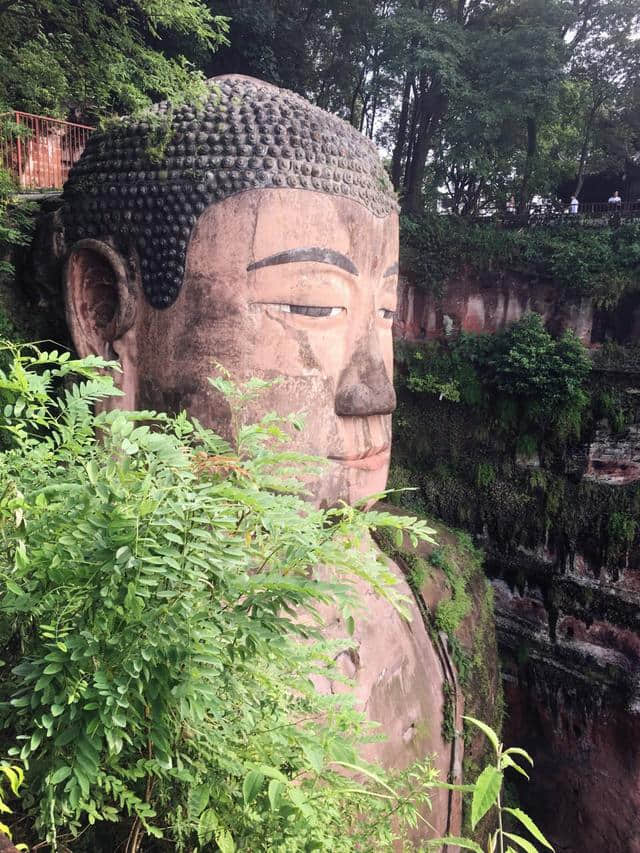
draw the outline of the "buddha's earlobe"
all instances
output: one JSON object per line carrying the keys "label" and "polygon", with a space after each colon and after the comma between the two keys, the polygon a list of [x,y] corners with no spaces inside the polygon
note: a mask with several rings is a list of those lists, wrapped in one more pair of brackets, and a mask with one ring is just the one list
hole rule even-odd
{"label": "buddha's earlobe", "polygon": [[120,356],[117,343],[133,325],[136,312],[135,284],[121,256],[109,244],[91,239],[78,241],[71,249],[64,270],[65,305],[67,320],[75,348],[80,356],[99,355],[109,360]]}

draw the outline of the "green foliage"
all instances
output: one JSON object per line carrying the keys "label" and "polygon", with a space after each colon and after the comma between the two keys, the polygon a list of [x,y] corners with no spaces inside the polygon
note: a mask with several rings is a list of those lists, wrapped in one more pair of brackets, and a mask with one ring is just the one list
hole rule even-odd
{"label": "green foliage", "polygon": [[[436,376],[440,385],[453,389],[455,393],[439,394],[440,399],[457,400],[478,408],[495,422],[499,429],[522,443],[527,435],[526,446],[520,446],[520,452],[536,450],[537,438],[549,433],[559,436],[579,435],[582,414],[589,400],[583,388],[592,366],[586,349],[574,335],[566,333],[557,341],[546,330],[539,315],[532,313],[524,316],[519,322],[492,335],[463,335],[445,344],[432,343],[405,353],[407,368],[406,386],[412,391],[419,393],[432,393],[439,390],[422,381],[425,375]],[[476,474],[477,485],[490,486],[496,478],[487,462],[479,462]]]}
{"label": "green foliage", "polygon": [[631,222],[617,229],[578,227],[572,224],[521,229],[505,229],[491,222],[475,223],[454,217],[445,217],[427,213],[419,219],[402,218],[401,260],[404,271],[415,286],[439,295],[447,279],[460,275],[466,266],[476,273],[496,271],[534,276],[568,292],[592,296],[598,305],[613,306],[623,293],[640,287],[638,272],[640,256],[640,225]]}
{"label": "green foliage", "polygon": [[418,597],[421,593],[421,589],[430,574],[429,568],[424,559],[413,550],[409,550],[398,545],[398,536],[395,531],[381,529],[376,532],[376,540],[385,553],[394,560],[401,560],[407,581],[411,589]]}
{"label": "green foliage", "polygon": [[[0,720],[3,737],[28,770],[30,792],[23,798],[35,841],[45,839],[57,851],[76,839],[90,851],[139,850],[144,839],[163,837],[179,851],[214,844],[224,851],[342,851],[387,849],[417,822],[436,776],[428,766],[417,766],[392,779],[358,761],[358,746],[373,736],[361,715],[354,711],[348,695],[319,695],[312,682],[316,674],[336,679],[335,644],[323,641],[317,607],[333,602],[351,620],[356,616],[349,582],[356,576],[403,608],[387,565],[369,538],[369,529],[405,531],[414,542],[431,537],[425,522],[347,507],[314,509],[298,497],[300,473],[319,463],[286,450],[287,431],[294,422],[267,415],[260,424],[238,427],[230,444],[182,414],[175,417],[149,412],[91,414],[94,403],[117,393],[102,361],[13,348],[11,367],[0,372],[1,426],[13,444],[0,455],[0,643],[4,649],[0,675]],[[265,384],[253,380],[238,390],[222,377],[215,385],[230,392],[232,406],[258,393]],[[323,583],[311,575],[318,563],[333,568]],[[411,791],[410,802],[396,791]]]}
{"label": "green foliage", "polygon": [[[586,172],[606,167],[619,173],[638,136],[637,81],[629,71],[638,65],[636,0],[601,0],[589,5],[556,2],[504,4],[495,2],[457,4],[442,0],[427,4],[401,0],[391,4],[352,0],[280,0],[221,0],[216,9],[231,18],[230,48],[219,52],[209,67],[217,73],[240,70],[307,95],[319,105],[342,116],[391,152],[390,174],[406,210],[422,212],[423,204],[432,210],[440,199],[456,213],[473,214],[493,206],[503,208],[512,194],[523,208],[537,192],[550,196],[562,181],[572,181],[569,193]],[[435,279],[444,255],[433,251]]]}
{"label": "green foliage", "polygon": [[97,118],[114,113],[132,112],[147,106],[153,97],[177,98],[197,89],[202,77],[193,70],[192,61],[226,43],[227,21],[212,14],[206,3],[196,0],[176,0],[168,4],[155,0],[126,0],[115,5],[101,0],[87,0],[80,4],[67,0],[16,0],[0,6],[0,102],[12,108],[65,118],[73,106],[84,116]]}
{"label": "green foliage", "polygon": [[[21,767],[0,762],[0,815],[5,815],[13,813],[4,799],[3,786],[3,780],[8,782],[13,795],[17,797],[24,780],[24,773]],[[8,826],[0,820],[0,833],[4,833],[11,841],[12,834]],[[29,850],[25,844],[20,844],[16,846],[18,850]]]}
{"label": "green foliage", "polygon": [[[533,761],[530,756],[523,748],[515,747],[505,749],[496,732],[488,725],[472,717],[465,716],[464,720],[478,729],[484,734],[491,745],[495,755],[495,763],[486,765],[472,786],[461,786],[460,790],[471,794],[471,826],[474,830],[485,815],[495,809],[498,827],[487,838],[486,853],[502,853],[506,850],[515,852],[513,847],[505,847],[509,840],[528,853],[536,853],[536,849],[529,838],[521,835],[521,826],[540,844],[546,849],[553,851],[554,849],[531,818],[519,808],[513,808],[503,805],[503,787],[506,770],[513,770],[528,779],[528,774],[522,765],[523,760],[533,767]],[[444,844],[454,844],[477,853],[484,853],[479,844],[470,839],[450,838],[436,838],[428,843],[429,850]],[[509,821],[517,828],[519,832],[509,831],[511,827]]]}
{"label": "green foliage", "polygon": [[608,388],[606,390],[602,390],[595,401],[595,415],[598,419],[602,418],[606,418],[609,424],[611,431],[615,434],[623,432],[627,425],[628,415],[625,411],[619,391]]}
{"label": "green foliage", "polygon": [[494,468],[490,463],[484,462],[479,462],[476,469],[476,483],[480,488],[492,485],[496,479],[496,473]]}
{"label": "green foliage", "polygon": [[615,512],[610,517],[608,526],[610,539],[615,542],[629,544],[633,541],[638,525],[637,520],[623,513]]}
{"label": "green foliage", "polygon": [[[28,245],[33,228],[33,219],[34,205],[27,202],[20,202],[15,198],[16,187],[10,174],[0,167],[0,279],[13,275],[13,268],[8,257],[12,247]],[[0,117],[0,136],[2,133],[2,117]]]}
{"label": "green foliage", "polygon": [[447,580],[450,592],[450,597],[444,599],[437,604],[434,619],[437,629],[445,632],[448,636],[453,636],[471,609],[471,600],[466,587],[467,573],[459,567],[451,550],[447,548],[442,548],[434,551],[430,557],[431,563],[442,571]]}
{"label": "green foliage", "polygon": [[455,700],[454,689],[450,682],[445,681],[443,685],[443,704],[441,730],[441,736],[445,742],[450,743],[456,738],[455,713]]}

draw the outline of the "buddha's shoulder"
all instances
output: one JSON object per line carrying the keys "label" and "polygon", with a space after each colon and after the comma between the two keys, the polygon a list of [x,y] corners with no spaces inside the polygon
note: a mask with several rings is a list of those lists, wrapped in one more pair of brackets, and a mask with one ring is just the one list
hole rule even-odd
{"label": "buddha's shoulder", "polygon": [[[502,714],[502,694],[495,628],[492,586],[484,571],[484,555],[467,532],[454,529],[431,517],[419,516],[431,531],[430,540],[411,541],[410,535],[404,534],[401,543],[389,528],[382,527],[373,533],[376,543],[388,558],[401,583],[405,583],[432,643],[450,678],[455,678],[467,713],[485,720],[499,730]],[[383,502],[375,508],[395,515],[416,516],[412,511]]]}

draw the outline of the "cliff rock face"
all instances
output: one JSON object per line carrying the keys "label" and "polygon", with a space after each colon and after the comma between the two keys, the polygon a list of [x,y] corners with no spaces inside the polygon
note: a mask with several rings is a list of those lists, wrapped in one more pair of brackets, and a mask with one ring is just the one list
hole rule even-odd
{"label": "cliff rock face", "polygon": [[[640,294],[627,295],[615,310],[596,310],[587,299],[555,293],[552,286],[505,275],[479,278],[466,274],[446,285],[441,299],[403,285],[396,324],[397,337],[410,342],[444,339],[460,331],[494,333],[531,310],[540,314],[551,332],[572,329],[593,352],[594,360],[590,391],[591,428],[555,452],[539,448],[529,453],[508,450],[489,420],[481,420],[472,407],[408,393],[400,400],[401,446],[395,458],[408,484],[419,486],[427,511],[473,531],[488,555],[487,568],[494,585],[497,632],[502,661],[506,711],[504,741],[530,750],[535,762],[530,784],[517,785],[522,807],[537,820],[558,851],[569,853],[640,853],[640,363],[638,345]],[[491,478],[478,478],[478,463],[491,470]]]}
{"label": "cliff rock face", "polygon": [[469,271],[447,283],[442,296],[435,296],[418,289],[401,279],[398,294],[398,305],[395,322],[395,333],[398,338],[410,341],[419,341],[442,337],[461,331],[470,332],[494,332],[517,321],[525,314],[533,311],[541,315],[549,328],[558,333],[567,328],[574,331],[584,343],[591,342],[594,319],[594,311],[591,301],[585,297],[570,301],[559,300],[557,291],[552,284],[534,283],[522,276],[508,274],[479,277]]}
{"label": "cliff rock face", "polygon": [[[588,457],[588,467],[585,477],[591,480],[612,485],[622,485],[640,481],[640,426],[635,425],[630,427],[623,436],[612,436],[607,428],[598,431],[589,446]],[[635,394],[639,393],[640,389],[629,389],[631,393]]]}

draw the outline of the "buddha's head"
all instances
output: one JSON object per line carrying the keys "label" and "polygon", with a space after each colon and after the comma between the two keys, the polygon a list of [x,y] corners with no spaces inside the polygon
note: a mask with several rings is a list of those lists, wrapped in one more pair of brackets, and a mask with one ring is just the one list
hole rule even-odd
{"label": "buddha's head", "polygon": [[65,232],[70,249],[65,274],[67,315],[75,345],[80,355],[97,354],[121,362],[119,407],[175,411],[184,408],[206,425],[228,434],[230,411],[208,380],[219,363],[237,380],[280,378],[245,416],[254,418],[267,411],[306,413],[304,430],[294,441],[297,449],[330,459],[325,471],[311,486],[316,502],[354,501],[384,488],[389,464],[391,415],[396,402],[392,384],[392,318],[396,300],[398,240],[398,216],[392,190],[372,144],[344,122],[291,93],[243,76],[212,79],[207,101],[198,107],[158,104],[145,119],[124,119],[107,132],[94,134],[65,187]]}

